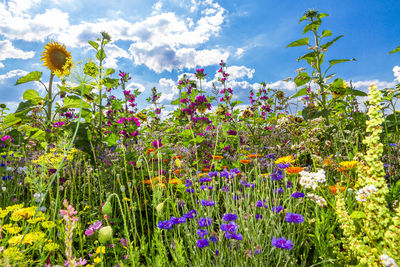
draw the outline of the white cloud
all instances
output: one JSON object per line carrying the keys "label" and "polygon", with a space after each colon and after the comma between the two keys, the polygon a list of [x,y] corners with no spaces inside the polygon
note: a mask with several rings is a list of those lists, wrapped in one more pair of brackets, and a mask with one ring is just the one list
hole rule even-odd
{"label": "white cloud", "polygon": [[394,75],[398,81],[399,83],[400,81],[400,66],[395,66],[394,65],[393,70]]}
{"label": "white cloud", "polygon": [[131,57],[126,50],[123,49],[114,44],[108,44],[106,48],[106,57],[104,66],[108,68],[112,68],[116,69],[118,67],[117,64],[119,58],[131,58]]}
{"label": "white cloud", "polygon": [[4,64],[0,62],[0,68],[3,68],[4,66]]}
{"label": "white cloud", "polygon": [[6,73],[7,74],[0,75],[0,81],[7,79],[8,79],[19,76],[23,76],[27,74],[28,74],[28,72],[20,69],[14,69],[16,70],[12,70]]}
{"label": "white cloud", "polygon": [[368,92],[368,87],[372,84],[374,84],[379,88],[377,89],[392,88],[396,85],[396,81],[390,82],[375,80],[368,80],[366,81],[360,81],[352,82],[352,84],[356,89]]}
{"label": "white cloud", "polygon": [[31,7],[38,4],[42,0],[12,0],[8,1],[8,9],[15,15],[20,15],[30,9],[31,9]]}
{"label": "white cloud", "polygon": [[255,71],[255,69],[251,69],[244,66],[228,66],[226,70],[226,72],[230,75],[229,78],[234,80],[244,78],[246,77],[250,79],[254,77],[253,76]]}
{"label": "white cloud", "polygon": [[21,59],[26,59],[31,58],[36,54],[32,51],[27,51],[27,52],[20,49],[14,47],[10,40],[3,40],[5,41],[0,41],[0,61],[10,58]]}

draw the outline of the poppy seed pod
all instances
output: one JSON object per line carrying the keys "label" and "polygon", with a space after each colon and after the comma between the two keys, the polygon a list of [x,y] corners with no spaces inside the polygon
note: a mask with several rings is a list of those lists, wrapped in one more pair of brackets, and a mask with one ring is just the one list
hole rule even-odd
{"label": "poppy seed pod", "polygon": [[107,226],[102,228],[101,228],[98,235],[100,243],[104,244],[112,240],[113,235],[113,231],[111,226]]}

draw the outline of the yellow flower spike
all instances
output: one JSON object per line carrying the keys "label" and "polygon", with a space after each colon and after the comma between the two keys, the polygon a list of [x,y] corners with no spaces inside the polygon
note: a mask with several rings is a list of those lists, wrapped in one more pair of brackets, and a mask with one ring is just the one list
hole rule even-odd
{"label": "yellow flower spike", "polygon": [[66,49],[65,45],[61,45],[56,42],[52,41],[46,44],[45,49],[42,55],[41,61],[44,61],[43,65],[47,67],[52,73],[59,77],[69,75],[72,65],[72,57],[70,53]]}

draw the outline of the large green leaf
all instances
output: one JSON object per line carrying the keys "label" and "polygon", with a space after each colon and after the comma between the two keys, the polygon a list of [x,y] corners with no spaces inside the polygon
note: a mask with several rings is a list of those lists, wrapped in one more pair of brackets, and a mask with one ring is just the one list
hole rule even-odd
{"label": "large green leaf", "polygon": [[83,102],[82,104],[82,108],[86,108],[90,109],[91,108],[90,104],[82,100],[77,96],[69,96],[64,99],[64,104],[63,108],[80,108],[81,106],[81,101]]}
{"label": "large green leaf", "polygon": [[309,37],[305,37],[307,38],[303,38],[293,42],[288,45],[287,46],[286,48],[290,47],[294,47],[306,45],[309,45]]}
{"label": "large green leaf", "polygon": [[118,81],[119,81],[118,79],[106,78],[104,79],[103,80],[103,85],[108,88],[113,88],[118,86]]}
{"label": "large green leaf", "polygon": [[16,114],[12,113],[10,114],[9,114],[5,117],[4,118],[3,123],[9,127],[18,123],[22,121],[22,119],[21,118],[16,116]]}
{"label": "large green leaf", "polygon": [[322,36],[320,37],[327,37],[332,36],[332,34],[331,30],[325,30],[322,32]]}
{"label": "large green leaf", "polygon": [[322,45],[321,44],[321,48],[326,49],[330,47],[331,45],[344,36],[345,35],[341,35],[337,37],[333,39],[333,40]]}
{"label": "large green leaf", "polygon": [[99,44],[93,41],[88,41],[88,42],[91,46],[97,50],[98,50]]}
{"label": "large green leaf", "polygon": [[106,55],[103,49],[101,49],[97,52],[96,57],[99,61],[103,61],[105,59]]}
{"label": "large green leaf", "polygon": [[302,72],[298,74],[299,75],[295,77],[294,81],[297,87],[298,85],[298,87],[304,85],[310,81],[310,77],[306,72]]}
{"label": "large green leaf", "polygon": [[26,100],[32,100],[40,97],[37,91],[36,91],[32,89],[28,89],[30,90],[26,90],[23,94],[23,99]]}
{"label": "large green leaf", "polygon": [[105,138],[105,140],[108,146],[112,146],[117,145],[117,140],[118,142],[119,138],[116,134],[113,133],[109,135]]}
{"label": "large green leaf", "polygon": [[17,113],[25,114],[27,113],[33,109],[35,105],[31,100],[27,100],[29,101],[20,102],[20,103],[16,111],[14,112]]}
{"label": "large green leaf", "polygon": [[37,71],[33,71],[22,77],[18,79],[15,85],[21,84],[32,81],[39,81],[41,79],[42,73],[42,72]]}
{"label": "large green leaf", "polygon": [[304,34],[311,30],[317,30],[321,24],[321,20],[319,19],[305,26],[303,30],[303,34]]}
{"label": "large green leaf", "polygon": [[388,53],[390,54],[398,52],[400,52],[400,46],[399,46],[390,52]]}
{"label": "large green leaf", "polygon": [[301,89],[297,92],[297,93],[290,97],[291,98],[293,99],[294,98],[301,96],[307,95],[307,89],[309,88],[305,87]]}
{"label": "large green leaf", "polygon": [[346,90],[346,94],[348,95],[359,96],[368,96],[368,94],[362,91],[354,89],[349,88]]}
{"label": "large green leaf", "polygon": [[342,63],[344,62],[353,61],[357,60],[354,58],[352,59],[341,59],[333,60],[329,60],[330,66],[332,66],[336,64]]}

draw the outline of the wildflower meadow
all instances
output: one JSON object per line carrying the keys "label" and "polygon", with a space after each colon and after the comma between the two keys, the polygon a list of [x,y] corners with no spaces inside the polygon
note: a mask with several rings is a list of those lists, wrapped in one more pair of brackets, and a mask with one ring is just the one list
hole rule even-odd
{"label": "wildflower meadow", "polygon": [[[235,88],[230,85],[229,61],[217,61],[219,79],[210,93],[202,88],[208,77],[206,71],[200,67],[191,75],[185,75],[176,83],[180,97],[171,101],[175,111],[166,114],[160,101],[162,94],[155,88],[146,88],[150,93],[145,110],[139,107],[140,90],[128,86],[134,73],[103,67],[113,36],[106,32],[99,33],[97,40],[88,40],[93,57],[85,60],[73,58],[67,46],[55,40],[44,44],[40,62],[49,70],[43,73],[35,70],[14,80],[16,85],[39,82],[43,90],[28,89],[21,95],[22,100],[14,112],[4,104],[0,104],[0,185],[0,266],[393,266],[398,266],[400,259],[400,129],[400,117],[396,102],[400,97],[400,82],[393,88],[378,89],[375,84],[370,84],[368,93],[357,89],[333,71],[338,64],[348,64],[356,59],[330,59],[329,51],[344,35],[335,35],[323,23],[328,14],[309,9],[299,20],[304,30],[298,34],[299,39],[287,44],[287,50],[297,47],[305,48],[297,60],[308,68],[298,69],[294,78],[296,91],[289,95],[282,90],[269,88],[265,82],[248,92],[249,106],[242,108],[243,99],[235,99]],[[398,58],[400,47],[386,52]]]}

